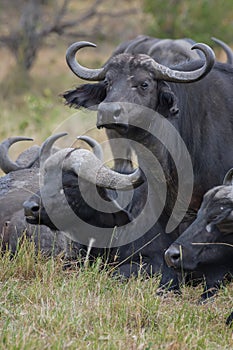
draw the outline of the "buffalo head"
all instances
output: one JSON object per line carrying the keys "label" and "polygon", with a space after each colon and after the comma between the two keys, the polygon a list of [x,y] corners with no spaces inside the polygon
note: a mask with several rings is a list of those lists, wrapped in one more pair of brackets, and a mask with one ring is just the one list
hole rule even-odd
{"label": "buffalo head", "polygon": [[127,113],[122,106],[122,102],[126,102],[147,107],[157,111],[167,117],[178,114],[177,98],[170,88],[167,82],[178,83],[189,83],[197,81],[203,78],[212,68],[215,60],[215,56],[212,50],[206,44],[195,44],[191,49],[199,49],[204,53],[206,60],[200,63],[198,67],[192,68],[186,67],[174,69],[161,65],[148,55],[142,54],[133,55],[129,53],[124,53],[111,57],[101,69],[89,69],[82,66],[76,61],[75,56],[79,49],[85,47],[95,47],[94,44],[87,42],[76,42],[68,48],[66,57],[68,65],[77,76],[83,79],[91,81],[100,81],[95,84],[84,84],[74,90],[65,92],[63,95],[69,105],[77,107],[90,107],[98,104],[98,108],[97,127],[120,128],[128,125]]}
{"label": "buffalo head", "polygon": [[[55,134],[48,141],[49,147],[44,147],[41,153],[41,158],[44,162],[43,170],[42,183],[39,192],[24,203],[25,215],[29,223],[36,224],[44,224],[54,229],[62,227],[65,232],[75,230],[79,231],[81,227],[75,227],[73,219],[79,218],[83,221],[88,223],[94,227],[108,227],[112,228],[126,224],[130,221],[130,216],[128,212],[119,206],[117,202],[109,194],[107,189],[113,190],[118,189],[125,190],[130,188],[139,186],[143,181],[140,170],[136,169],[133,173],[125,175],[116,172],[104,166],[101,159],[102,153],[100,149],[93,139],[82,137],[82,139],[88,142],[91,146],[95,146],[95,154],[87,150],[70,148],[63,149],[52,155],[47,158],[43,152],[47,153],[48,149],[56,136]],[[106,212],[98,209],[99,202],[105,203]],[[72,237],[76,241],[76,237]]]}
{"label": "buffalo head", "polygon": [[215,187],[206,193],[196,219],[180,237],[169,247],[165,253],[165,258],[168,265],[178,270],[193,271],[198,269],[202,269],[205,265],[218,264],[223,264],[226,266],[232,265],[233,245],[233,184],[232,180],[233,174],[233,169],[231,169],[225,177],[223,185]]}

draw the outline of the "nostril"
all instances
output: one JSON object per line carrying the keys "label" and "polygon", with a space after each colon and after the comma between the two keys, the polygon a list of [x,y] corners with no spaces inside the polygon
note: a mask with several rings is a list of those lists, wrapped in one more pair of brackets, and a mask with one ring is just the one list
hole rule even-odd
{"label": "nostril", "polygon": [[40,206],[35,202],[34,202],[27,201],[23,203],[24,211],[26,216],[30,216],[33,215],[33,216],[37,214],[39,212]]}
{"label": "nostril", "polygon": [[178,267],[178,266],[180,262],[180,258],[181,256],[179,247],[173,246],[171,246],[166,250],[165,255],[165,260],[168,266],[171,267]]}
{"label": "nostril", "polygon": [[120,104],[115,102],[101,102],[103,103],[99,104],[98,109],[97,124],[110,123],[117,120],[120,117],[122,109]]}
{"label": "nostril", "polygon": [[171,259],[174,261],[176,261],[180,259],[180,254],[178,253],[174,253],[176,254],[171,255]]}
{"label": "nostril", "polygon": [[37,205],[35,205],[30,208],[32,212],[38,212],[39,210],[39,206]]}
{"label": "nostril", "polygon": [[114,118],[118,118],[120,116],[121,110],[120,108],[119,108],[115,110],[114,113]]}

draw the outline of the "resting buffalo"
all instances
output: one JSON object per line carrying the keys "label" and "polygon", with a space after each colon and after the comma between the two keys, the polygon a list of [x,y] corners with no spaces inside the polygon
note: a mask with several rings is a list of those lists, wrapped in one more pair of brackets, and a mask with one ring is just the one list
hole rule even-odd
{"label": "resting buffalo", "polygon": [[62,231],[56,230],[52,230],[48,227],[44,225],[39,226],[27,223],[24,213],[23,208],[13,214],[9,220],[5,222],[1,236],[2,243],[1,241],[3,251],[9,251],[13,255],[17,252],[19,248],[25,239],[29,242],[33,243],[36,253],[39,252],[46,256],[59,256],[63,257],[67,261],[76,260],[79,255],[79,245],[75,242],[68,238]]}
{"label": "resting buffalo", "polygon": [[[176,276],[172,270],[167,268],[162,253],[176,237],[164,234],[162,227],[159,223],[151,228],[141,237],[135,238],[135,229],[134,220],[140,215],[152,215],[154,211],[152,207],[147,207],[146,214],[144,208],[147,201],[148,184],[144,180],[143,174],[139,171],[124,175],[102,166],[102,161],[89,151],[80,149],[63,149],[47,159],[44,166],[44,175],[43,184],[39,192],[23,204],[27,221],[34,224],[44,224],[53,229],[57,228],[61,229],[74,240],[79,241],[80,245],[80,251],[84,256],[88,253],[92,257],[102,256],[106,260],[117,265],[117,274],[126,277],[137,275],[143,271],[150,275],[163,271],[162,285],[168,281],[173,280],[173,286],[177,285]],[[115,200],[115,188],[128,191],[129,185],[136,187],[133,192],[132,200],[123,209]],[[131,230],[125,231],[116,231],[116,237],[114,230],[132,223]],[[96,207],[96,203],[103,200],[106,206],[105,210]],[[63,164],[62,173],[62,182],[57,182],[58,175],[61,171],[61,164]],[[96,242],[88,249],[89,243],[94,236]],[[96,175],[96,169],[101,170]],[[94,191],[97,183],[97,193]],[[67,200],[69,208],[65,205]],[[128,239],[130,234],[133,239]],[[84,226],[88,222],[88,227]],[[72,208],[72,214],[69,209]]]}
{"label": "resting buffalo", "polygon": [[[28,198],[30,194],[38,191],[39,187],[39,156],[41,147],[36,145],[29,148],[20,154],[15,162],[10,159],[8,155],[8,151],[11,145],[20,141],[31,140],[33,139],[22,137],[12,137],[3,141],[0,145],[0,167],[7,175],[0,177],[0,232],[1,250],[9,249],[12,254],[15,253],[21,241],[23,236],[34,243],[36,250],[39,250],[47,255],[57,255],[63,253],[68,258],[77,258],[75,243],[70,241],[62,232],[57,232],[51,231],[48,227],[44,226],[39,227],[27,223],[22,208],[23,202]],[[59,148],[53,147],[52,152],[56,152]]]}
{"label": "resting buffalo", "polygon": [[169,247],[165,253],[165,259],[168,265],[178,271],[197,271],[206,275],[206,293],[210,295],[216,291],[210,289],[215,281],[215,288],[218,288],[227,272],[233,274],[233,169],[231,169],[225,177],[223,185],[215,187],[210,190],[205,194],[196,219],[180,237]]}

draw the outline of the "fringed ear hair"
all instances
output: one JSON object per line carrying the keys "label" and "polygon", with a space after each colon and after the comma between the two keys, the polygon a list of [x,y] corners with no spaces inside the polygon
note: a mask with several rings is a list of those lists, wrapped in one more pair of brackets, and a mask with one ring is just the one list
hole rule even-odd
{"label": "fringed ear hair", "polygon": [[171,90],[169,86],[166,82],[159,82],[158,86],[159,92],[159,103],[157,111],[165,117],[171,117],[175,116],[179,113],[179,109],[177,105],[178,100],[176,96]]}

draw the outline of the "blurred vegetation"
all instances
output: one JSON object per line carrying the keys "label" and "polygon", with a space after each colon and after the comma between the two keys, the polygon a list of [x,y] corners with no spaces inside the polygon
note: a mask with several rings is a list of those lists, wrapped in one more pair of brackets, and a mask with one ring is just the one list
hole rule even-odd
{"label": "blurred vegetation", "polygon": [[117,18],[128,16],[136,13],[137,9],[132,6],[132,2],[129,1],[126,7],[122,1],[118,1],[120,10],[114,8],[108,9],[109,1],[101,0],[87,1],[84,7],[79,1],[79,5],[71,0],[46,1],[42,0],[13,1],[2,1],[0,9],[1,24],[0,31],[0,44],[6,46],[15,57],[18,68],[21,72],[27,71],[31,69],[34,63],[38,53],[47,38],[52,36],[61,37],[81,39],[90,37],[93,38],[100,37],[105,38],[104,26],[106,17],[112,21]]}
{"label": "blurred vegetation", "polygon": [[[73,114],[76,110],[67,108],[59,96],[60,93],[77,85],[82,81],[72,74],[65,61],[65,53],[68,46],[76,40],[87,40],[97,43],[97,48],[81,50],[79,54],[80,62],[89,67],[100,67],[108,58],[119,43],[133,38],[140,34],[147,34],[162,38],[189,37],[197,41],[203,41],[209,43],[212,35],[230,44],[232,39],[232,32],[233,4],[231,0],[225,0],[224,3],[219,0],[206,1],[202,0],[193,1],[189,0],[131,0],[127,1],[119,0],[116,7],[116,0],[88,0],[84,1],[68,0],[0,0],[0,53],[1,59],[0,82],[1,123],[0,138],[21,134],[34,137],[37,143],[41,142],[61,123]],[[38,44],[33,46],[30,64],[28,68],[23,65],[23,55],[27,52],[22,45],[18,61],[17,56],[17,47],[13,43],[22,37],[22,29],[26,29],[24,35],[28,34],[28,42],[39,35],[40,41],[31,41]],[[36,6],[39,10],[27,18],[24,10]],[[30,32],[29,28],[33,28],[34,37]],[[216,47],[217,56],[221,49]],[[76,134],[80,132],[77,125]],[[56,27],[53,23],[61,23]],[[40,33],[48,33],[42,37]]]}
{"label": "blurred vegetation", "polygon": [[[120,19],[124,24],[124,17],[130,18],[131,15],[136,14],[137,8],[134,1],[130,1],[126,4],[121,0],[119,2],[119,8],[112,9],[112,1],[102,0],[86,1],[85,4],[72,0],[11,0],[11,2],[4,0],[0,2],[0,48],[5,48],[9,56],[15,59],[12,67],[8,72],[6,78],[1,86],[2,95],[7,96],[9,91],[12,95],[21,94],[25,91],[31,90],[32,85],[30,73],[39,57],[39,53],[47,47],[54,49],[54,58],[58,46],[65,42],[67,46],[73,41],[82,40],[91,40],[100,42],[107,39],[110,25],[116,29],[116,23]],[[119,32],[115,29],[112,36],[116,38]]]}
{"label": "blurred vegetation", "polygon": [[145,13],[149,14],[147,31],[150,35],[162,38],[180,38],[182,37],[191,38],[196,41],[211,44],[211,37],[213,36],[223,40],[224,41],[229,44],[233,43],[233,4],[232,0],[179,0],[144,0],[144,9]]}

